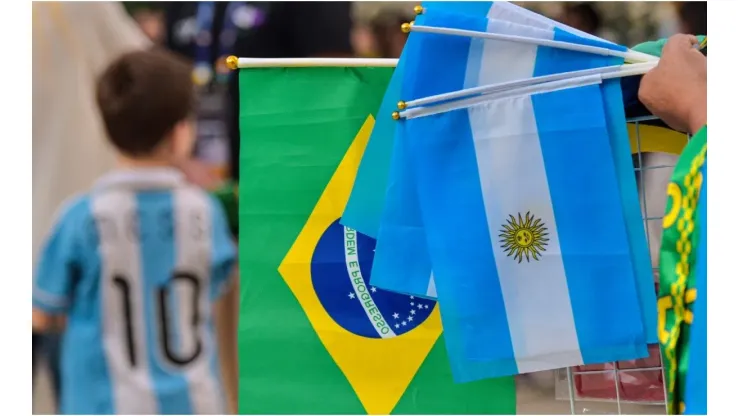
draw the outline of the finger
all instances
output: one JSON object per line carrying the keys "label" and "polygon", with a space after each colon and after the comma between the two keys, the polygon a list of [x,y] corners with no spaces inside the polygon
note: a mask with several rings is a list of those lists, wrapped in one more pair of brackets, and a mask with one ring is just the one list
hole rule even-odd
{"label": "finger", "polygon": [[678,34],[670,37],[666,43],[664,49],[674,49],[672,48],[681,49],[687,49],[694,48],[695,45],[698,45],[699,42],[696,36],[689,34]]}

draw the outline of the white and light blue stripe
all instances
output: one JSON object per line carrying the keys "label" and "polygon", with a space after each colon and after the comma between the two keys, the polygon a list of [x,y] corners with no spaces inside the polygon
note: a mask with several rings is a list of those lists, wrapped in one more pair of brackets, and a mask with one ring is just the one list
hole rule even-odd
{"label": "white and light blue stripe", "polygon": [[[629,251],[613,169],[602,162],[610,157],[598,86],[591,86],[534,96],[513,98],[407,122],[407,128],[428,139],[424,149],[418,148],[419,194],[443,317],[443,323],[451,359],[466,368],[457,368],[456,379],[467,380],[647,356],[638,298],[635,290]],[[544,222],[550,238],[540,260],[520,263],[506,255],[498,240],[500,231],[508,216],[530,213]],[[541,112],[575,98],[584,104],[584,111],[561,113]],[[583,163],[574,162],[569,149],[579,147],[590,157]]]}
{"label": "white and light blue stripe", "polygon": [[[412,154],[423,224],[432,260],[446,339],[455,378],[460,381],[646,356],[647,351],[625,223],[611,151],[600,86],[590,86],[526,97],[518,97],[477,105],[468,109],[405,121],[403,138],[408,142],[408,154]],[[493,83],[579,69],[592,65],[591,57],[579,53],[505,42],[430,35],[445,64],[445,72],[411,71],[418,79],[405,81],[413,98],[451,91],[479,83]],[[518,263],[504,254],[497,237],[508,215],[524,214],[528,211],[545,222],[550,240],[540,261]],[[458,27],[471,30],[489,30],[490,21],[459,17]],[[456,27],[449,17],[435,26]],[[573,36],[555,29],[552,38]],[[471,62],[480,69],[471,71]]]}
{"label": "white and light blue stripe", "polygon": [[[228,277],[235,254],[221,206],[204,192],[186,185],[179,172],[153,169],[127,172],[115,172],[103,178],[90,195],[78,199],[62,216],[44,252],[35,283],[35,291],[65,301],[68,320],[61,365],[67,376],[61,399],[61,412],[71,414],[219,414],[224,412],[225,402],[220,380],[218,354],[212,320],[213,300]],[[174,350],[185,355],[193,353],[198,338],[202,344],[201,357],[183,367],[173,368],[163,357],[161,330],[162,320],[156,301],[158,292],[164,285],[169,285],[168,319]],[[128,282],[135,367],[130,364],[124,299],[114,280],[120,274]],[[180,287],[172,281],[173,272],[184,270],[194,274],[203,290],[194,292],[192,287]],[[34,294],[35,306],[54,311],[57,306]],[[202,237],[193,237],[194,215],[203,220]],[[73,262],[80,275],[60,274],[59,270],[69,270],[68,264]],[[193,307],[198,309],[200,317],[197,327],[192,326]]]}
{"label": "white and light blue stripe", "polygon": [[[436,298],[436,291],[422,223],[418,214],[419,204],[415,189],[415,182],[411,168],[412,158],[407,157],[404,140],[394,140],[385,198],[378,198],[374,192],[365,190],[369,181],[383,179],[383,175],[370,174],[371,166],[386,166],[377,156],[377,144],[369,142],[368,147],[374,151],[368,156],[367,150],[357,176],[355,188],[346,209],[343,223],[354,224],[373,233],[373,227],[365,224],[372,222],[372,204],[358,202],[378,199],[385,202],[379,221],[376,252],[371,280],[375,286],[389,290],[427,298]],[[418,23],[432,26],[449,27],[498,33],[523,35],[543,39],[552,39],[553,31],[524,25],[533,22],[532,18],[520,12],[523,8],[505,3],[477,2],[425,2],[426,13],[417,19]],[[519,61],[529,66],[529,61],[521,59],[519,47],[528,46],[530,54],[536,52],[536,46],[437,35],[432,35],[432,41],[448,41],[451,47],[462,47],[456,56],[447,56],[446,59],[464,58],[462,63],[472,59],[466,66],[466,76],[461,84],[446,82],[436,93],[448,92],[493,83],[496,75],[481,78],[480,73],[487,73],[481,66],[483,56],[499,45],[506,46],[496,57],[514,65]],[[416,57],[414,64],[431,62],[417,57],[426,57],[434,61],[433,48],[420,46],[430,40],[427,35],[412,37],[404,50],[406,57]],[[501,82],[531,77],[532,70],[504,72]],[[402,97],[410,99],[434,94],[413,92],[414,82],[405,82]],[[411,73],[428,74],[435,66],[424,68],[418,67]],[[510,21],[479,18],[486,15],[496,17],[504,17]],[[434,88],[435,82],[423,82],[422,88]],[[442,71],[433,70],[430,76],[434,78]],[[450,14],[447,9],[469,14]],[[549,27],[541,22],[538,27]],[[449,45],[438,45],[443,48]]]}
{"label": "white and light blue stripe", "polygon": [[[404,99],[413,99],[468,87],[570,71],[619,64],[620,59],[506,42],[426,34],[418,41],[408,45],[422,50],[415,53],[430,59],[417,61],[417,67],[408,71],[415,76],[404,81]],[[430,297],[430,288],[434,281],[429,270],[431,262],[425,245],[427,240],[422,221],[417,217],[419,201],[416,196],[414,175],[409,171],[413,161],[404,155],[414,153],[404,149],[406,140],[395,140],[394,155],[373,271],[372,284],[394,291]],[[605,82],[601,87],[612,154],[617,170],[621,201],[630,242],[632,264],[638,277],[635,282],[639,292],[645,336],[648,342],[654,342],[656,335],[652,325],[656,321],[655,298],[648,253],[642,227],[629,147],[626,137],[624,112],[622,108],[620,86],[618,80]],[[507,3],[498,3],[485,10],[488,16],[536,25],[539,29],[496,20],[487,21],[469,16],[454,15],[427,10],[424,25],[513,34],[621,49],[625,48],[592,39],[584,39],[554,28],[557,24],[531,12],[517,13],[523,9]],[[445,72],[432,70],[435,60],[445,64]],[[465,51],[464,68],[460,67],[461,50]],[[483,3],[475,2],[467,6],[482,8]],[[535,65],[535,57],[539,52],[539,65]],[[553,65],[542,65],[548,58]],[[480,68],[477,72],[469,68]]]}

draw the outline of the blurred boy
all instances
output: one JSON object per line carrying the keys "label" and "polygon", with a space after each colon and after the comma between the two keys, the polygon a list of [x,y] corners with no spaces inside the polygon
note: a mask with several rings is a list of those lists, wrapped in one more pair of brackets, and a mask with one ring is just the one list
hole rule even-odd
{"label": "blurred boy", "polygon": [[236,253],[221,205],[207,194],[186,182],[172,163],[190,154],[194,136],[193,110],[195,103],[190,67],[165,51],[130,52],[112,63],[97,82],[97,99],[109,140],[118,153],[118,169],[100,178],[89,193],[73,199],[62,207],[42,252],[33,288],[34,322],[36,326],[52,325],[61,314],[67,318],[62,351],[62,394],[60,408],[62,414],[225,414],[213,315],[217,300],[227,292]]}

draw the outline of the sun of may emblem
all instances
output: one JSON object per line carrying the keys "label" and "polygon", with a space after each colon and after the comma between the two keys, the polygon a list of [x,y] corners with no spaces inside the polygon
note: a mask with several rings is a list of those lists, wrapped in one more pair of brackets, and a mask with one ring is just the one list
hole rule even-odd
{"label": "sun of may emblem", "polygon": [[509,257],[513,256],[520,264],[525,258],[529,263],[530,259],[537,260],[547,245],[548,239],[547,229],[541,219],[535,217],[528,211],[524,217],[519,213],[517,218],[510,214],[505,224],[502,224],[501,234],[499,234],[501,246]]}

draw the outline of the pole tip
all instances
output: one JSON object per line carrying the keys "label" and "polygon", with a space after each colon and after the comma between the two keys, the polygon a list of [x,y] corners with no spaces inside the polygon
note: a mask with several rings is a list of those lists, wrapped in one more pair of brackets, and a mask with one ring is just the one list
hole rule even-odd
{"label": "pole tip", "polygon": [[235,56],[231,55],[226,58],[226,66],[231,70],[236,70],[238,67],[238,58]]}
{"label": "pole tip", "polygon": [[413,22],[409,23],[403,23],[401,26],[401,31],[404,33],[410,33],[412,24]]}
{"label": "pole tip", "polygon": [[392,114],[392,119],[395,120],[399,120],[400,118],[400,113],[398,111],[394,111]]}
{"label": "pole tip", "polygon": [[424,8],[420,5],[416,5],[413,10],[416,15],[420,15],[423,14],[424,10]]}
{"label": "pole tip", "polygon": [[405,110],[407,106],[405,102],[406,101],[399,101],[397,104],[398,109],[401,110]]}

